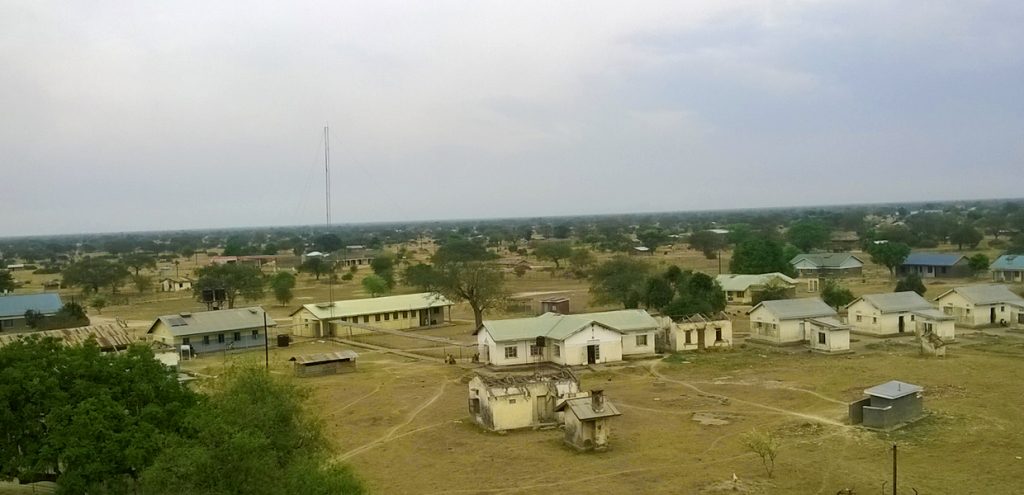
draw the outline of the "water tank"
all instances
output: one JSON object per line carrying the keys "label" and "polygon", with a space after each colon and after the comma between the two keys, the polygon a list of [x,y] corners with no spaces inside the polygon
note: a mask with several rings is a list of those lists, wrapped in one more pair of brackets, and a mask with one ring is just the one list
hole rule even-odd
{"label": "water tank", "polygon": [[277,337],[277,343],[278,347],[288,347],[290,343],[290,335],[286,334],[279,334]]}

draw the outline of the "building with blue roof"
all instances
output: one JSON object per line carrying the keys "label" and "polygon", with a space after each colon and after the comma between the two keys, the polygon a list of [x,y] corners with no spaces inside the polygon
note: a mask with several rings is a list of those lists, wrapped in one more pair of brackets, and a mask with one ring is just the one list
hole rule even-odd
{"label": "building with blue roof", "polygon": [[1024,255],[1007,254],[999,257],[989,266],[994,281],[999,282],[1024,282]]}
{"label": "building with blue roof", "polygon": [[920,252],[910,254],[899,269],[901,275],[916,273],[922,278],[963,278],[973,276],[967,257],[957,253],[926,253]]}
{"label": "building with blue roof", "polygon": [[28,329],[24,316],[27,311],[32,310],[47,316],[54,315],[62,308],[63,304],[58,294],[54,293],[43,293],[39,294],[13,295],[0,296],[0,332],[23,331]]}

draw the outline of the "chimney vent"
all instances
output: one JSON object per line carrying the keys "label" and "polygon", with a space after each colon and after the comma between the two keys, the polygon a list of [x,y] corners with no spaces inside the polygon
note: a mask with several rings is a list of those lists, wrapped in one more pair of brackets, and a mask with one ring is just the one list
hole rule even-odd
{"label": "chimney vent", "polygon": [[604,401],[603,390],[597,389],[597,390],[591,390],[592,408],[595,412],[602,412],[604,408]]}

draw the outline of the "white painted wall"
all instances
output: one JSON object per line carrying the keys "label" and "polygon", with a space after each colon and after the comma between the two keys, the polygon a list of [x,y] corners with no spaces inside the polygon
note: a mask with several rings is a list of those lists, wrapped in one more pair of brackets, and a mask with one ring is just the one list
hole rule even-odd
{"label": "white painted wall", "polygon": [[805,339],[802,319],[781,320],[765,306],[761,306],[750,313],[751,327],[750,331],[753,338],[780,344],[800,342]]}

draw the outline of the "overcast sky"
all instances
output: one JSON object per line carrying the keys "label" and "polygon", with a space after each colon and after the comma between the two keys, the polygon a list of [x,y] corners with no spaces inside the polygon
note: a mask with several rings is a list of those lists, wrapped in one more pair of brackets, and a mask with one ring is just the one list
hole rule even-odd
{"label": "overcast sky", "polygon": [[318,223],[324,221],[322,126],[331,125],[334,222],[353,222],[552,215],[1024,196],[1024,1],[851,1],[489,2],[343,2],[159,1],[63,2],[0,0],[0,236],[13,235]]}

